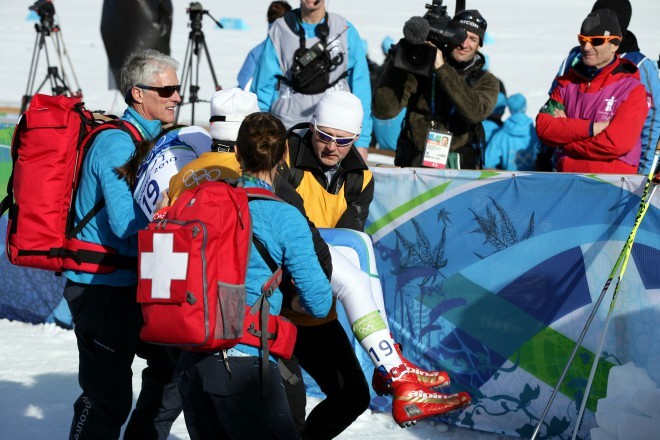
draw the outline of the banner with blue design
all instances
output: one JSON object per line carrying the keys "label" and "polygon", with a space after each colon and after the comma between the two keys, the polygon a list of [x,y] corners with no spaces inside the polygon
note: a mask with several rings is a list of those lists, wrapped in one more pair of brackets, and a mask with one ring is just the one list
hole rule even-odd
{"label": "banner with blue design", "polygon": [[[372,236],[390,324],[396,340],[403,343],[404,355],[423,368],[448,370],[452,380],[451,392],[466,390],[473,396],[473,406],[447,417],[452,422],[482,430],[530,437],[632,228],[646,179],[642,176],[588,175],[548,173],[521,173],[375,168],[376,191],[366,231]],[[578,438],[588,438],[590,429],[596,426],[594,415],[597,400],[605,396],[609,368],[631,361],[644,369],[660,384],[660,341],[657,337],[660,319],[660,253],[658,197],[654,200],[638,232],[626,274],[621,283],[617,302]],[[594,356],[601,338],[614,287],[612,283],[540,431],[541,438],[570,438]],[[374,369],[358,343],[354,343],[369,380]],[[390,399],[372,395],[372,406],[388,411]]]}

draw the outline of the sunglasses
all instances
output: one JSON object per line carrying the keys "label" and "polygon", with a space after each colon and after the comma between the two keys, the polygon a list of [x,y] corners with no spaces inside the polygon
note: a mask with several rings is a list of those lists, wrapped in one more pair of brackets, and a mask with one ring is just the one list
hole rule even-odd
{"label": "sunglasses", "polygon": [[159,87],[137,84],[135,87],[142,89],[156,91],[161,98],[167,98],[171,97],[175,93],[180,92],[180,85],[171,85]]}
{"label": "sunglasses", "polygon": [[621,40],[621,37],[615,35],[611,36],[587,36],[579,34],[578,36],[578,40],[580,44],[584,44],[589,43],[594,47],[603,45],[605,43],[615,39]]}
{"label": "sunglasses", "polygon": [[357,133],[351,137],[336,137],[329,134],[319,129],[316,124],[314,124],[315,132],[319,140],[324,143],[329,143],[334,141],[338,147],[345,147],[350,145],[357,138]]}

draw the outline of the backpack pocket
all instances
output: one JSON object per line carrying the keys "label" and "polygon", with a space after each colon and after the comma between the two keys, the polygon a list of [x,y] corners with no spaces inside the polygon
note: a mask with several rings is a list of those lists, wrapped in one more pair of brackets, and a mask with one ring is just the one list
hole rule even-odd
{"label": "backpack pocket", "polygon": [[215,333],[214,337],[217,339],[240,339],[243,334],[246,304],[246,288],[244,284],[240,285],[227,284],[222,282],[218,282],[218,299],[216,305],[216,320]]}

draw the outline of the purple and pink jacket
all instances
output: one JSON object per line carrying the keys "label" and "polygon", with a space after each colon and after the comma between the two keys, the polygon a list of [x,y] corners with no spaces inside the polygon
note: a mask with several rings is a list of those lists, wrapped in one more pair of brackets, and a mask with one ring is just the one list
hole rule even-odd
{"label": "purple and pink jacket", "polygon": [[[613,62],[601,69],[592,79],[581,72],[578,65],[559,79],[548,100],[537,117],[536,122],[537,134],[543,143],[556,149],[556,170],[566,172],[633,174],[637,172],[641,151],[640,135],[649,107],[646,89],[639,80],[639,73],[635,65],[617,55]],[[593,135],[593,123],[609,121],[609,125],[597,135]],[[555,108],[564,110],[566,118],[553,116]]]}

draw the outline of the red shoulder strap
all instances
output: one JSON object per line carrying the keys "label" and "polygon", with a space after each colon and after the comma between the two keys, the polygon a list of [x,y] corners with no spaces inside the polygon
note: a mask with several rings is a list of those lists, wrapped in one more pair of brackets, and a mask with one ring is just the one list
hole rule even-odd
{"label": "red shoulder strap", "polygon": [[134,143],[136,143],[145,140],[138,128],[134,125],[128,121],[117,118],[106,121],[96,126],[92,130],[89,134],[87,139],[90,144],[99,132],[109,129],[119,129],[123,131],[129,135]]}
{"label": "red shoulder strap", "polygon": [[253,187],[242,188],[245,190],[248,196],[248,200],[255,200],[259,199],[264,200],[272,200],[281,202],[285,202],[271,191],[267,189],[263,188]]}

